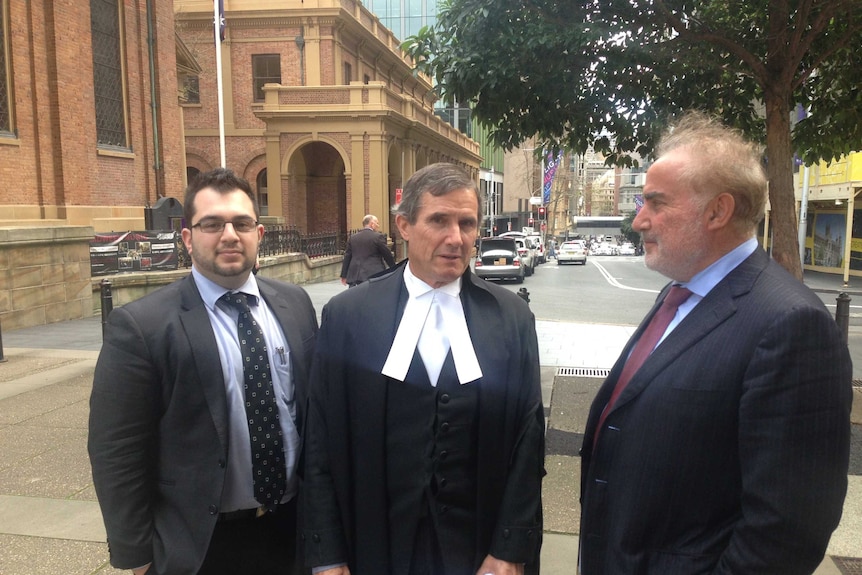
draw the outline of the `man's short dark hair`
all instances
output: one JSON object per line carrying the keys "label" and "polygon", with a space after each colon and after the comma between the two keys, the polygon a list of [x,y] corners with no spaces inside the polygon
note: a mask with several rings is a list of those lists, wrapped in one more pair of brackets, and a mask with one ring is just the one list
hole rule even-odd
{"label": "man's short dark hair", "polygon": [[403,191],[401,202],[392,208],[392,213],[406,218],[411,224],[415,224],[421,205],[421,197],[426,191],[434,196],[441,196],[457,190],[466,189],[473,192],[476,196],[478,204],[477,218],[481,222],[483,211],[482,207],[483,203],[476,182],[466,170],[454,164],[448,163],[435,163],[418,170],[406,182]]}
{"label": "man's short dark hair", "polygon": [[224,168],[217,168],[210,171],[199,173],[189,184],[185,191],[183,210],[183,214],[187,227],[191,227],[194,214],[195,216],[194,199],[199,191],[209,188],[220,194],[228,194],[238,189],[244,192],[251,200],[254,208],[255,220],[259,219],[259,209],[256,197],[248,181],[236,175],[232,170]]}

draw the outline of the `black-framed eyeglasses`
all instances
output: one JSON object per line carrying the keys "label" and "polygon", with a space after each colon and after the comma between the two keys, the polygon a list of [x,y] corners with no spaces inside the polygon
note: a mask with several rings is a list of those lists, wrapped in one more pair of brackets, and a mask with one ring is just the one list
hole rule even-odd
{"label": "black-framed eyeglasses", "polygon": [[207,218],[191,226],[193,228],[199,228],[202,232],[209,233],[221,233],[224,229],[226,224],[230,223],[235,231],[239,233],[246,233],[255,230],[259,222],[250,217],[239,217],[232,220],[224,220],[216,218]]}

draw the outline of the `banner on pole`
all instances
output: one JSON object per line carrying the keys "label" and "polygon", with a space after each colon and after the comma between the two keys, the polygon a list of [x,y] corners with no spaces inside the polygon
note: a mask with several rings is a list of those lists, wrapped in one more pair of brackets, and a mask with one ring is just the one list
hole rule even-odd
{"label": "banner on pole", "polygon": [[548,152],[544,164],[542,203],[546,205],[550,203],[551,188],[555,174],[562,157],[562,152],[555,155],[552,152]]}

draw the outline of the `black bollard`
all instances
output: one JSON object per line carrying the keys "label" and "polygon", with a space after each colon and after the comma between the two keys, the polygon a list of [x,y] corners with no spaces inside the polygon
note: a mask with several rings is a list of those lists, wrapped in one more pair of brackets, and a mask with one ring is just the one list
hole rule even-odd
{"label": "black bollard", "polygon": [[841,292],[836,299],[837,302],[835,320],[841,332],[844,344],[848,344],[849,320],[849,311],[851,299],[845,292]]}
{"label": "black bollard", "polygon": [[525,302],[530,303],[530,299],[528,290],[523,287],[518,290],[517,295],[522,298]]}
{"label": "black bollard", "polygon": [[100,282],[101,304],[101,316],[103,339],[109,315],[113,308],[111,288],[111,283],[108,279],[104,279]]}
{"label": "black bollard", "polygon": [[0,327],[0,363],[5,362],[7,361],[4,355],[2,339],[2,327]]}

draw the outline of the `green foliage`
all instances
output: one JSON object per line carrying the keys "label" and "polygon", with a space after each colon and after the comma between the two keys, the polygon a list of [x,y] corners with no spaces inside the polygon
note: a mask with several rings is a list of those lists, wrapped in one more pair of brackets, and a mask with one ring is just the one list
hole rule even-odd
{"label": "green foliage", "polygon": [[[475,117],[489,128],[492,141],[508,150],[534,136],[546,147],[563,147],[580,154],[590,147],[605,156],[608,164],[632,165],[632,153],[649,158],[659,133],[682,111],[697,109],[716,115],[765,146],[773,220],[773,257],[801,278],[797,244],[792,171],[792,155],[799,152],[809,164],[862,149],[862,90],[857,79],[862,66],[862,0],[449,0],[439,13],[437,25],[408,40],[403,47],[436,82],[441,98],[472,104]],[[795,126],[789,119],[797,105],[811,114]]]}
{"label": "green foliage", "polygon": [[591,146],[610,157],[609,163],[628,165],[627,154],[649,155],[656,138],[672,118],[684,110],[699,109],[714,113],[756,140],[766,143],[767,123],[763,107],[776,100],[789,112],[798,103],[813,113],[792,132],[793,149],[803,152],[808,161],[835,157],[862,146],[862,92],[856,79],[862,63],[862,2],[856,0],[640,0],[449,0],[440,11],[437,25],[408,40],[403,47],[420,63],[418,67],[435,78],[441,98],[473,103],[475,116],[490,128],[493,141],[507,150],[536,135],[550,146],[557,145],[579,153]]}
{"label": "green foliage", "polygon": [[641,240],[639,233],[633,230],[632,223],[637,214],[634,212],[629,212],[624,217],[620,225],[621,234],[625,237],[627,241],[631,242],[633,245],[638,246]]}

